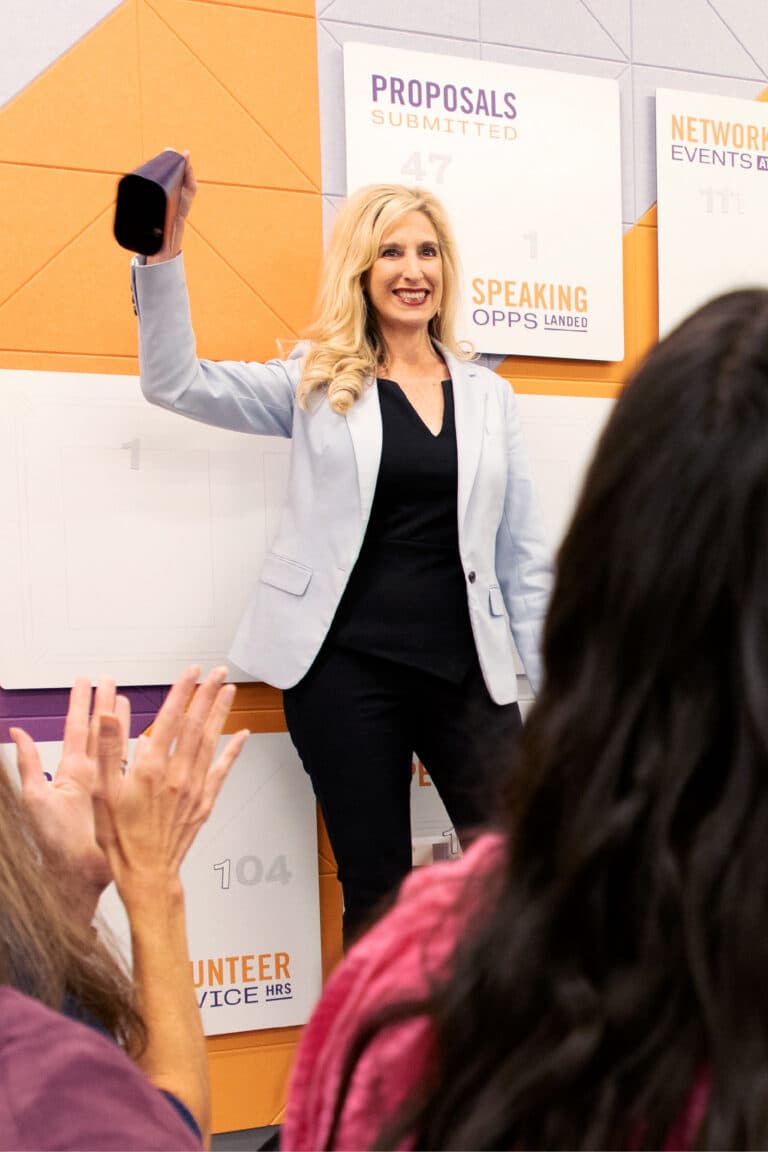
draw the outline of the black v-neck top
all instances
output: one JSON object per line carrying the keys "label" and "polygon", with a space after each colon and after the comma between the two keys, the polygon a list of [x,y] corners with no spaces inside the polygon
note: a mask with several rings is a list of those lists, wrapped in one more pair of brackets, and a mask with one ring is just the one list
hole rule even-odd
{"label": "black v-neck top", "polygon": [[434,436],[396,383],[386,379],[377,380],[382,422],[382,455],[370,519],[359,557],[339,606],[329,636],[330,642],[413,666],[458,683],[463,679],[475,655],[458,542],[457,495],[458,469],[452,381],[443,381],[444,409],[442,430]]}

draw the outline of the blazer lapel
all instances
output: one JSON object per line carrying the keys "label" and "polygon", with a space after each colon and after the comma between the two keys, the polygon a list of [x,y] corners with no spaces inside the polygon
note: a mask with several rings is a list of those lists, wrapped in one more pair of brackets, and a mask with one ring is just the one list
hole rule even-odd
{"label": "blazer lapel", "polygon": [[449,369],[453,385],[458,467],[458,484],[457,503],[459,529],[463,524],[479,462],[484,430],[486,398],[486,389],[477,365],[471,362],[460,361],[441,346],[441,352]]}
{"label": "blazer lapel", "polygon": [[375,380],[366,382],[361,398],[353,404],[346,417],[355,455],[363,526],[367,525],[370,515],[380,464],[382,445],[382,425],[377,384]]}

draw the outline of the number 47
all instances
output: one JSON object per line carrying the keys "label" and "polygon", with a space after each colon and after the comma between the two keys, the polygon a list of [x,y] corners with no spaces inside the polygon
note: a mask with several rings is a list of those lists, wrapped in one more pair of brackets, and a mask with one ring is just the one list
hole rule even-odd
{"label": "number 47", "polygon": [[401,175],[412,177],[418,183],[429,181],[433,183],[443,184],[446,170],[452,158],[449,154],[442,154],[430,153],[426,155],[419,152],[412,152],[401,169]]}

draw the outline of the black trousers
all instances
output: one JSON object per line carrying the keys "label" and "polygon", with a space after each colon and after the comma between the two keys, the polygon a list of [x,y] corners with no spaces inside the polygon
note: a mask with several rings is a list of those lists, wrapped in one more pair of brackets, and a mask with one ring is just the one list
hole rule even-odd
{"label": "black trousers", "polygon": [[364,926],[384,897],[392,894],[411,867],[410,789],[414,751],[424,764],[460,837],[489,823],[496,816],[499,779],[514,766],[522,721],[517,703],[499,706],[490,699],[477,660],[460,685],[391,661],[326,644],[303,679],[283,695],[288,730],[314,787],[335,855],[344,899],[344,936],[348,943]]}

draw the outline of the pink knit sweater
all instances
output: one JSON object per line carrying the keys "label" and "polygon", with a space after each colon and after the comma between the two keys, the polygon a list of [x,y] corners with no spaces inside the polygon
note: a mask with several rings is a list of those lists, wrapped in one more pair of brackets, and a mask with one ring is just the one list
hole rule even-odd
{"label": "pink knit sweater", "polygon": [[[292,1076],[285,1124],[281,1136],[281,1148],[294,1150],[326,1148],[345,1059],[362,1021],[385,1005],[425,993],[428,978],[446,969],[470,910],[466,884],[471,877],[481,883],[503,854],[503,839],[488,835],[478,840],[460,861],[415,870],[405,881],[394,908],[354,946],[332,976],[313,1015],[304,1030]],[[394,1115],[424,1071],[430,1057],[431,1041],[427,1020],[418,1017],[383,1029],[366,1049],[356,1067],[335,1138],[334,1148],[354,1150],[370,1148],[386,1118]]]}
{"label": "pink knit sweater", "polygon": [[[350,1046],[358,1034],[361,1023],[386,1005],[401,1002],[426,992],[428,980],[446,971],[470,913],[475,909],[490,876],[504,856],[504,839],[488,834],[477,841],[460,861],[415,870],[405,881],[395,906],[350,952],[335,971],[303,1033],[291,1081],[286,1119],[281,1135],[281,1149],[295,1152],[327,1148],[340,1084]],[[334,1139],[335,1150],[361,1150],[370,1148],[387,1120],[395,1115],[425,1071],[432,1055],[432,1037],[427,1019],[418,1016],[391,1025],[376,1034],[356,1063]],[[684,1115],[669,1136],[665,1150],[690,1148],[707,1103],[708,1085],[705,1075],[695,1083]],[[404,1142],[402,1148],[413,1148],[413,1142]]]}

